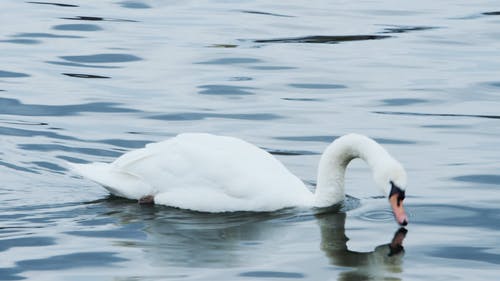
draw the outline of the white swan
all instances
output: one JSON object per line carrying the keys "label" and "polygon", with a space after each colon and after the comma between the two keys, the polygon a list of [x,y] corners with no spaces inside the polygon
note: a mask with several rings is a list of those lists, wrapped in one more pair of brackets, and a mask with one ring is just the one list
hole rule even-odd
{"label": "white swan", "polygon": [[271,211],[293,206],[318,207],[326,207],[341,202],[344,198],[344,176],[347,165],[353,158],[361,158],[370,166],[376,183],[389,198],[397,222],[406,226],[407,220],[402,204],[406,183],[406,172],[400,163],[389,155],[385,149],[372,139],[358,134],[348,134],[337,139],[328,146],[322,156],[319,165],[316,192],[312,193],[300,179],[294,175],[279,161],[269,153],[245,141],[231,137],[197,133],[186,133],[161,142],[148,144],[143,148],[126,153],[111,163],[70,164],[74,171],[83,176],[104,186],[108,191],[117,196],[156,203],[180,208],[206,212],[257,211]]}

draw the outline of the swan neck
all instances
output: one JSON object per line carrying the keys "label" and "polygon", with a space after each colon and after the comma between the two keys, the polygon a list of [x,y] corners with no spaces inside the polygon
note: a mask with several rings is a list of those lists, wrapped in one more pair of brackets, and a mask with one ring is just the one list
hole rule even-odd
{"label": "swan neck", "polygon": [[337,139],[326,148],[320,159],[318,170],[317,185],[315,193],[315,207],[326,207],[340,202],[344,200],[345,194],[344,186],[346,169],[348,165],[353,159],[360,158],[364,160],[372,170],[372,173],[375,173],[378,162],[390,156],[380,145],[370,138],[361,135],[353,134],[349,134]]}

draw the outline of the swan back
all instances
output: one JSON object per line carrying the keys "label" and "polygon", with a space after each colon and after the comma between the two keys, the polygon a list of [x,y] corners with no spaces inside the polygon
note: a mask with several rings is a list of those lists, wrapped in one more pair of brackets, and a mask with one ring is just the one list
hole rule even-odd
{"label": "swan back", "polygon": [[[112,163],[99,165],[107,170],[97,170],[81,173],[84,169],[79,169],[81,174],[101,184],[112,193],[132,199],[138,199],[145,195],[153,195],[155,203],[187,209],[210,212],[245,211],[270,211],[286,207],[312,204],[312,194],[298,178],[288,171],[286,167],[272,155],[250,143],[236,138],[198,133],[185,133],[164,141],[149,144],[144,148],[132,151],[121,156]],[[136,184],[135,192],[125,192],[129,186]],[[124,179],[123,174],[137,180],[131,182]]]}

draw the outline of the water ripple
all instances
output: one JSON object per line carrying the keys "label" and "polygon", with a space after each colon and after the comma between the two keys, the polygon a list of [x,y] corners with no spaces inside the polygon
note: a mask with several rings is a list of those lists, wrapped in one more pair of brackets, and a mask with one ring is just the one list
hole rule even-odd
{"label": "water ripple", "polygon": [[71,20],[90,21],[104,21],[123,22],[137,22],[139,21],[124,19],[110,18],[106,18],[91,16],[77,16],[73,17],[64,17],[60,19]]}
{"label": "water ripple", "polygon": [[137,110],[122,107],[118,107],[116,103],[100,102],[71,105],[51,105],[29,104],[25,104],[15,99],[4,98],[0,98],[0,114],[8,115],[29,116],[61,116],[76,115],[83,112],[103,112],[107,113],[116,112],[136,112]]}
{"label": "water ripple", "polygon": [[500,175],[490,174],[477,174],[473,175],[466,175],[454,177],[453,176],[452,180],[463,182],[476,183],[485,184],[498,185],[500,182]]}
{"label": "water ripple", "polygon": [[68,231],[64,233],[70,235],[86,237],[105,238],[109,239],[113,238],[117,239],[140,240],[144,240],[148,237],[143,231],[137,230],[137,227],[132,225],[126,225],[117,229],[105,230],[100,230],[96,229],[92,230],[84,230]]}
{"label": "water ripple", "polygon": [[169,121],[186,121],[203,120],[209,118],[236,119],[247,120],[263,120],[261,121],[279,119],[284,117],[275,114],[265,113],[238,114],[209,113],[189,112],[182,112],[180,113],[169,114],[157,115],[148,117],[149,119],[153,119]]}
{"label": "water ripple", "polygon": [[386,28],[385,27],[383,32],[379,32],[382,33],[404,33],[418,31],[424,31],[429,30],[436,29],[439,27],[427,26],[404,26],[394,25],[390,25],[390,26]]}
{"label": "water ripple", "polygon": [[121,155],[121,153],[104,149],[96,148],[73,147],[57,144],[43,144],[45,143],[37,144],[33,144],[19,144],[17,145],[20,149],[30,151],[42,151],[46,152],[51,151],[60,151],[76,153],[88,155],[100,156],[109,157],[117,157]]}
{"label": "water ripple", "polygon": [[138,61],[143,59],[135,55],[127,54],[111,53],[109,54],[101,54],[89,55],[67,56],[61,56],[62,59],[73,62],[82,63],[117,63]]}
{"label": "water ripple", "polygon": [[251,95],[255,94],[247,90],[255,89],[256,88],[248,87],[237,86],[227,85],[204,85],[197,87],[203,89],[197,93],[204,95],[240,95],[238,96],[245,95]]}
{"label": "water ripple", "polygon": [[296,69],[296,67],[286,66],[274,66],[270,65],[272,66],[252,66],[251,69],[258,70],[270,71],[285,70],[289,70]]}
{"label": "water ripple", "polygon": [[403,106],[416,104],[427,103],[430,101],[425,99],[411,98],[395,98],[391,99],[385,99],[381,100],[385,106]]}
{"label": "water ripple", "polygon": [[5,43],[20,44],[25,44],[29,45],[33,44],[37,44],[41,43],[41,41],[32,39],[10,39],[6,40],[0,40],[1,43]]}
{"label": "water ripple", "polygon": [[92,267],[108,267],[116,263],[127,261],[125,258],[117,257],[118,253],[112,252],[79,252],[68,254],[51,256],[46,258],[26,260],[16,262],[17,268],[21,271],[19,272],[38,270],[63,270],[75,268]]}
{"label": "water ripple", "polygon": [[413,116],[419,116],[430,117],[434,116],[445,117],[464,117],[481,118],[496,119],[500,119],[500,115],[496,115],[468,114],[462,114],[440,113],[428,113],[408,112],[404,112],[382,111],[374,111],[373,113],[379,114],[392,115]]}
{"label": "water ripple", "polygon": [[253,40],[253,42],[258,43],[302,43],[325,44],[334,44],[344,42],[356,41],[377,40],[390,38],[393,36],[377,35],[338,35],[334,36],[313,36],[295,37],[285,38],[267,39],[263,39]]}
{"label": "water ripple", "polygon": [[23,73],[18,72],[4,71],[0,70],[0,78],[16,78],[29,77],[30,75]]}
{"label": "water ripple", "polygon": [[310,151],[302,150],[289,150],[279,149],[261,148],[263,149],[270,153],[270,154],[284,156],[290,156],[309,155],[317,155],[320,153]]}
{"label": "water ripple", "polygon": [[91,24],[64,24],[62,25],[57,25],[53,27],[54,30],[73,31],[87,31],[85,32],[92,31],[99,31],[103,29],[100,26]]}
{"label": "water ripple", "polygon": [[361,214],[359,217],[364,220],[369,221],[379,222],[384,221],[391,221],[395,218],[394,217],[391,211],[383,209],[384,210],[373,210],[367,211]]}
{"label": "water ripple", "polygon": [[[51,237],[35,236],[31,236],[29,237],[23,237],[4,239],[0,240],[2,242],[0,245],[0,252],[4,252],[11,248],[20,247],[38,247],[55,245],[55,238]],[[3,217],[2,215],[2,219],[6,219]]]}
{"label": "water ripple", "polygon": [[213,65],[211,64],[219,65],[238,64],[247,64],[258,63],[262,62],[261,60],[253,58],[232,57],[231,57],[227,58],[223,58],[215,59],[207,61],[199,62],[196,64],[204,64]]}
{"label": "water ripple", "polygon": [[39,174],[40,173],[34,170],[30,169],[23,167],[13,164],[2,161],[0,161],[0,166],[2,166],[13,170],[25,172],[37,174]]}
{"label": "water ripple", "polygon": [[311,102],[311,101],[315,102],[319,101],[323,101],[325,99],[311,98],[280,98],[283,100],[292,101],[296,101]]}
{"label": "water ripple", "polygon": [[312,83],[293,83],[288,85],[295,88],[306,89],[318,89],[316,90],[322,89],[326,89],[324,90],[331,89],[342,89],[347,88],[347,86],[338,84],[330,84]]}
{"label": "water ripple", "polygon": [[6,136],[27,137],[42,136],[47,137],[53,139],[74,140],[76,140],[76,138],[59,134],[54,132],[41,131],[35,130],[31,130],[15,128],[0,126],[0,135]]}
{"label": "water ripple", "polygon": [[66,171],[67,171],[67,169],[61,166],[54,163],[49,162],[45,161],[34,161],[30,163],[40,167],[35,170],[41,170],[45,171],[56,172],[60,173]]}
{"label": "water ripple", "polygon": [[62,74],[70,77],[81,78],[99,79],[107,79],[112,78],[108,76],[104,76],[98,75],[90,74],[72,73],[62,73]]}
{"label": "water ripple", "polygon": [[26,2],[29,3],[34,4],[49,5],[50,5],[62,7],[79,7],[78,5],[68,4],[61,3],[49,2],[30,1]]}
{"label": "water ripple", "polygon": [[63,35],[48,33],[19,33],[12,36],[13,37],[19,37],[38,38],[64,38],[68,39],[77,38],[86,38],[82,36],[68,35]]}
{"label": "water ripple", "polygon": [[287,15],[274,13],[264,12],[260,11],[248,10],[242,10],[239,12],[250,14],[263,15],[267,16],[282,17],[293,18],[294,16]]}
{"label": "water ripple", "polygon": [[242,277],[263,278],[276,278],[295,279],[301,279],[306,277],[306,275],[302,273],[294,272],[271,271],[270,271],[250,271],[246,272],[243,272],[237,275]]}
{"label": "water ripple", "polygon": [[486,12],[482,13],[482,15],[493,16],[500,16],[500,11],[493,11],[491,12]]}
{"label": "water ripple", "polygon": [[78,63],[68,62],[50,61],[46,61],[46,63],[57,65],[69,66],[74,67],[92,68],[109,69],[114,69],[121,68],[121,66],[100,65]]}
{"label": "water ripple", "polygon": [[138,9],[148,9],[152,7],[148,5],[148,4],[140,2],[134,1],[122,1],[124,2],[119,2],[120,6],[125,7],[123,8]]}

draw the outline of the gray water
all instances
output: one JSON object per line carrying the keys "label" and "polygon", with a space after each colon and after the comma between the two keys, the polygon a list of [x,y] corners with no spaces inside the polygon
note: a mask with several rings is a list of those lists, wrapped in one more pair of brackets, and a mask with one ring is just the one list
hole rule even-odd
{"label": "gray water", "polygon": [[[500,6],[494,1],[282,1],[65,1],[55,3],[7,0],[0,5],[0,280],[415,280],[496,280],[500,272],[499,222],[500,96]],[[68,171],[65,162],[110,161],[125,152],[184,132],[206,132],[241,137],[275,154],[294,173],[313,186],[318,158],[327,144],[340,135],[354,131],[374,137],[405,165],[409,176],[406,204],[411,220],[406,233],[398,231],[385,198],[380,197],[365,164],[358,161],[349,166],[346,187],[350,196],[342,206],[322,211],[289,209],[268,213],[205,214],[159,206],[140,206],[135,202],[111,197],[100,187]],[[394,237],[403,238],[404,251],[392,251],[388,245]]]}

